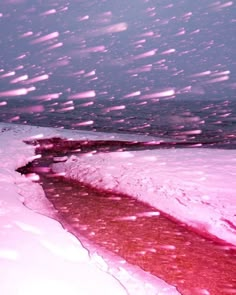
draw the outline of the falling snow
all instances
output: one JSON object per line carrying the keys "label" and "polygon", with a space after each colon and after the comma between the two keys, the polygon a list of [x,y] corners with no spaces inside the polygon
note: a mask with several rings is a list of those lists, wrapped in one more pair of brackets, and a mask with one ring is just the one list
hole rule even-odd
{"label": "falling snow", "polygon": [[[187,167],[178,172],[185,178],[190,174],[202,185],[210,180],[204,171],[209,168],[210,154],[216,155],[214,169],[218,176],[216,183],[229,186],[229,190],[233,188],[233,182],[235,162],[234,152],[236,147],[236,103],[235,99],[236,81],[235,29],[236,15],[235,1],[197,0],[164,1],[142,0],[112,1],[106,0],[76,1],[54,1],[1,0],[0,7],[0,121],[12,124],[34,125],[64,129],[77,129],[86,137],[88,132],[93,131],[108,142],[108,147],[103,145],[103,151],[109,149],[112,144],[110,140],[125,134],[123,140],[136,143],[144,137],[148,139],[142,149],[156,148],[166,155],[157,163],[160,171],[172,171],[170,178],[176,176],[170,163],[171,157],[180,146],[184,153],[177,159],[180,164],[187,162],[189,148],[195,153],[202,152],[197,169]],[[103,164],[111,168],[103,176],[103,180],[106,184],[105,189],[111,184],[116,167],[122,163],[126,171],[135,171],[135,157],[133,153],[120,147],[119,152],[119,159],[112,164],[107,162],[110,156],[105,155]],[[230,211],[221,208],[225,214],[223,219],[210,228],[205,229],[200,215],[198,227],[215,234],[221,229],[221,239],[228,229],[232,230],[234,223]],[[160,214],[158,206],[156,210],[148,210],[137,215],[131,213],[122,217],[122,222],[134,223],[143,218],[158,218]],[[15,247],[4,247],[0,248],[0,259],[16,262],[21,258]],[[161,193],[176,194],[175,202],[181,209],[189,197],[176,189],[178,182],[174,190],[169,190],[164,186]],[[208,187],[199,194],[198,201],[208,208],[213,199],[209,192],[214,186],[210,181]],[[158,160],[158,155],[145,151],[143,157],[146,174]],[[24,232],[38,234],[34,226],[17,219],[13,226]],[[147,194],[153,194],[153,187],[148,186],[149,180],[141,177],[140,170],[131,182],[139,179]],[[86,163],[99,156],[99,152],[95,148],[85,153],[83,158]],[[45,240],[40,246],[54,253],[61,255],[60,249]],[[156,251],[151,246],[138,251],[143,260],[148,254]],[[27,285],[19,294],[36,294],[33,286]],[[48,285],[47,292],[61,292],[52,280]],[[31,138],[34,142],[44,137],[45,133],[34,131]],[[219,172],[222,167],[231,175],[224,181]],[[40,179],[37,173],[32,173],[27,176],[29,181],[36,181]],[[163,245],[165,250],[174,253],[175,249],[172,243]],[[230,155],[227,163],[217,165],[218,157],[222,162],[226,154]],[[197,289],[195,294],[210,294],[206,288]],[[230,284],[224,291],[228,294],[236,291]],[[216,193],[219,199],[226,197],[220,193],[219,186]],[[37,282],[33,280],[32,283],[42,287],[45,281]],[[9,160],[2,164],[5,170],[9,168]],[[18,163],[10,167],[12,171],[25,161]],[[43,287],[36,291],[48,295]],[[29,160],[34,161],[38,156],[31,154]],[[174,205],[169,201],[168,206],[170,213]],[[5,210],[0,200],[0,214]],[[67,285],[61,284],[61,290],[67,290]],[[90,229],[91,236],[96,236],[95,230]],[[179,284],[184,284],[184,279],[179,279]],[[196,208],[196,203],[193,198],[192,206]],[[3,295],[11,295],[16,294],[10,292]],[[115,200],[120,197],[109,196]],[[230,241],[236,241],[233,235]],[[67,207],[61,210],[69,211]],[[209,150],[209,157],[205,156]],[[11,127],[4,125],[6,129]],[[91,177],[90,173],[85,177]]]}

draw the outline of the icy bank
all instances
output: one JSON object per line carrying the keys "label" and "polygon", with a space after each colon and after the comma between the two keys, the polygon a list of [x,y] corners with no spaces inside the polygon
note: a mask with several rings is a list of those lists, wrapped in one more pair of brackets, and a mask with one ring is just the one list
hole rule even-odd
{"label": "icy bank", "polygon": [[213,149],[193,148],[191,149],[165,149],[128,152],[121,152],[89,154],[78,157],[72,156],[66,162],[53,164],[53,171],[59,173],[64,173],[65,177],[76,179],[91,185],[94,187],[126,194],[134,197],[146,202],[182,222],[191,226],[199,231],[213,235],[236,246],[236,200],[235,196],[236,192],[236,150],[221,150]]}
{"label": "icy bank", "polygon": [[179,294],[174,287],[168,285],[164,282],[147,274],[140,270],[135,270],[123,262],[115,268],[110,266],[97,254],[91,256],[87,249],[71,234],[62,228],[61,224],[53,219],[54,214],[52,206],[47,200],[41,187],[15,171],[19,167],[24,165],[35,158],[34,147],[25,144],[22,140],[29,139],[61,136],[65,138],[86,139],[93,139],[105,137],[105,134],[79,132],[1,123],[0,128],[0,154],[2,160],[0,166],[0,293],[5,295],[52,294],[64,294],[99,295],[148,294],[152,295],[161,294]]}

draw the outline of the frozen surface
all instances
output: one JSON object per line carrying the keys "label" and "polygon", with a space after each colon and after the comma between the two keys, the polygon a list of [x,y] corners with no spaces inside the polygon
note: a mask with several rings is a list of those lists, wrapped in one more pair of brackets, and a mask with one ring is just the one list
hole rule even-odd
{"label": "frozen surface", "polygon": [[47,128],[6,124],[0,124],[0,153],[2,160],[0,164],[0,189],[1,193],[0,200],[0,293],[5,295],[52,294],[79,294],[83,295],[94,294],[100,295],[111,294],[117,295],[130,294],[179,294],[174,287],[168,285],[164,282],[145,273],[141,270],[124,264],[114,265],[120,260],[116,258],[108,258],[104,259],[96,253],[94,248],[92,254],[71,234],[62,228],[59,222],[53,220],[53,208],[47,200],[41,187],[15,171],[19,167],[34,159],[34,147],[24,144],[23,140],[31,138],[52,137],[59,136],[80,139],[90,138],[94,139],[104,137],[106,134],[99,134],[58,130]]}
{"label": "frozen surface", "polygon": [[60,172],[64,173],[65,177],[76,179],[89,184],[95,187],[127,194],[146,202],[178,220],[187,224],[201,232],[213,235],[236,246],[236,200],[235,196],[236,188],[236,150],[226,150],[195,148],[191,149],[164,149],[144,151],[103,153],[82,155],[81,157],[71,156],[66,162],[53,164],[54,172]]}

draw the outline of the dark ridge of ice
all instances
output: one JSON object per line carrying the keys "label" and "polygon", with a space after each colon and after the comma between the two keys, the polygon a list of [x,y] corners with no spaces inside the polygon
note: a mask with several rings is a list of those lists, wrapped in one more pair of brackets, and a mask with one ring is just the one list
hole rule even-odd
{"label": "dark ridge of ice", "polygon": [[47,151],[48,152],[65,154],[70,153],[84,153],[93,151],[96,152],[109,152],[120,151],[135,150],[158,149],[185,148],[194,148],[198,147],[207,148],[213,148],[232,149],[236,148],[236,142],[235,145],[228,145],[222,141],[212,140],[206,140],[201,142],[201,143],[193,141],[166,141],[146,142],[130,141],[108,140],[71,140],[63,139],[59,137],[54,137],[54,138],[34,140],[25,141],[25,143],[35,145],[38,153]]}

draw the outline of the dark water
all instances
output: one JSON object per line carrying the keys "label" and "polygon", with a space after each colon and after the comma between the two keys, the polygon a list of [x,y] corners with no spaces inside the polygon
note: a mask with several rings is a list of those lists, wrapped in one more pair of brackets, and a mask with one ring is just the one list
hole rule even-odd
{"label": "dark water", "polygon": [[[236,148],[236,100],[209,100],[206,96],[199,100],[190,97],[188,100],[157,100],[151,99],[147,100],[135,99],[86,99],[74,100],[72,104],[68,100],[64,99],[47,101],[34,100],[30,101],[22,100],[8,100],[8,105],[0,107],[0,121],[29,124],[44,126],[67,128],[109,132],[120,132],[150,135],[164,137],[170,137],[185,141],[194,141],[200,143],[207,139],[221,141],[225,148]],[[38,112],[34,109],[35,105],[44,107],[43,111]],[[111,109],[118,106],[123,109]],[[67,110],[73,105],[74,110]]]}
{"label": "dark water", "polygon": [[[167,219],[163,215],[155,216],[156,209],[127,196],[97,191],[78,183],[67,182],[60,178],[42,178],[41,180],[48,199],[52,202],[63,220],[70,224],[76,231],[98,245],[126,259],[129,263],[134,264],[174,285],[182,294],[187,295],[212,294],[210,295],[236,294],[236,252],[197,235]],[[144,216],[151,211],[154,216]]]}
{"label": "dark water", "polygon": [[[73,233],[84,236],[91,241],[104,248],[126,259],[129,263],[137,265],[156,276],[175,286],[184,295],[200,295],[204,294],[219,295],[236,294],[236,251],[228,245],[211,240],[195,233],[186,227],[175,222],[154,208],[129,196],[94,189],[81,183],[66,180],[52,174],[49,169],[47,173],[43,173],[53,160],[53,156],[67,154],[77,147],[58,140],[53,143],[56,148],[45,151],[42,143],[49,143],[41,141],[41,146],[38,150],[43,156],[40,160],[36,160],[30,168],[19,170],[25,173],[33,171],[40,174],[40,180],[47,197],[58,211],[60,221],[65,225],[70,224],[73,229]],[[80,144],[81,150],[85,152],[92,149],[103,150],[106,142],[94,143]],[[111,146],[112,151],[123,147],[121,142]],[[109,142],[105,149],[109,152]],[[128,149],[128,144],[124,144],[124,148]],[[131,145],[132,149],[136,147]]]}

